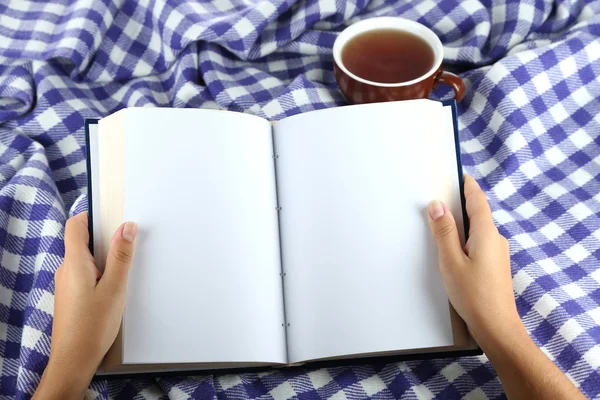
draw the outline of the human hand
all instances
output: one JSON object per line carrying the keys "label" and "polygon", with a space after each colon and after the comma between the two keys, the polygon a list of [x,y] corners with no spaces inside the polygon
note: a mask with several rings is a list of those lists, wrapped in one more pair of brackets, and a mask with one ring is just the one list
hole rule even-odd
{"label": "human hand", "polygon": [[517,311],[513,291],[510,264],[509,246],[507,240],[500,235],[493,221],[491,211],[485,195],[472,176],[465,176],[464,191],[466,202],[466,209],[469,220],[469,238],[464,249],[461,245],[455,221],[447,206],[438,201],[432,201],[429,205],[428,210],[430,227],[437,243],[439,256],[439,267],[450,302],[466,323],[474,339],[484,350],[487,338],[517,330],[521,333],[524,329]]}
{"label": "human hand", "polygon": [[88,248],[89,241],[87,213],[82,213],[67,220],[65,231],[65,256],[63,264],[57,269],[55,276],[54,318],[53,323],[50,358],[34,399],[74,398],[81,399],[98,366],[117,336],[124,308],[127,277],[134,249],[134,243],[137,232],[137,224],[130,222],[122,224],[113,235],[103,275],[97,268],[95,261]]}

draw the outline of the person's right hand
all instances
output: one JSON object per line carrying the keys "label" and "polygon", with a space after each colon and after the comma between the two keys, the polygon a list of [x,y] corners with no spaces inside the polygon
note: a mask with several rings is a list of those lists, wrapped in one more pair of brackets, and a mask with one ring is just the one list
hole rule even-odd
{"label": "person's right hand", "polygon": [[511,274],[508,242],[498,231],[493,221],[491,211],[485,195],[472,176],[465,176],[464,191],[466,202],[466,209],[469,220],[469,237],[464,250],[461,245],[455,221],[447,206],[439,201],[432,201],[428,206],[429,224],[437,244],[440,262],[439,266],[450,302],[466,323],[473,337],[482,348],[484,339],[502,330],[511,329],[523,329],[516,307],[513,291]]}
{"label": "person's right hand", "polygon": [[439,201],[430,202],[428,209],[430,227],[437,243],[440,269],[448,296],[454,308],[466,323],[472,336],[485,353],[496,370],[509,399],[585,399],[573,384],[532,341],[518,315],[513,291],[508,241],[500,235],[494,224],[490,208],[484,193],[472,177],[466,175],[464,186],[467,213],[469,220],[469,238],[465,247],[461,246],[455,220],[447,207]]}

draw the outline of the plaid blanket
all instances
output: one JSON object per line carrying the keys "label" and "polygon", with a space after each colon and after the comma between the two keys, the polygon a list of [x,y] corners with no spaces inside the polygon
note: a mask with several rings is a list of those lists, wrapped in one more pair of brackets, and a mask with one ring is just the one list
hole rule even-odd
{"label": "plaid blanket", "polygon": [[[487,193],[499,229],[510,241],[514,287],[518,310],[532,338],[589,398],[600,397],[600,1],[384,0],[220,0],[196,2],[153,0],[54,1],[17,0],[0,2],[0,395],[4,398],[28,398],[35,390],[48,358],[53,308],[53,273],[62,262],[64,223],[69,214],[85,208],[86,175],[83,119],[98,118],[128,106],[216,107],[250,113],[271,119],[345,103],[333,78],[331,48],[338,32],[353,21],[374,16],[394,15],[416,20],[432,28],[444,42],[446,63],[460,72],[469,90],[459,106],[461,145],[464,169],[476,178]],[[485,356],[459,359],[420,361],[316,370],[294,368],[265,373],[92,383],[89,398],[312,398],[503,398],[501,384]],[[433,97],[450,96],[443,87]]]}

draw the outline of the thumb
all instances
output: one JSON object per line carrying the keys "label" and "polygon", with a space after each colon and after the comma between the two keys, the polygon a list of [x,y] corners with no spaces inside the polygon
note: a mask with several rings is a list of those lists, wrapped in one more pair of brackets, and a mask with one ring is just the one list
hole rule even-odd
{"label": "thumb", "polygon": [[97,287],[101,290],[107,291],[109,295],[116,295],[125,292],[128,274],[134,251],[135,238],[138,230],[137,225],[133,222],[126,222],[119,227],[113,236],[107,257],[104,272]]}
{"label": "thumb", "polygon": [[453,264],[461,262],[466,256],[461,245],[454,217],[446,205],[440,201],[434,200],[428,204],[429,225],[437,245],[440,262]]}

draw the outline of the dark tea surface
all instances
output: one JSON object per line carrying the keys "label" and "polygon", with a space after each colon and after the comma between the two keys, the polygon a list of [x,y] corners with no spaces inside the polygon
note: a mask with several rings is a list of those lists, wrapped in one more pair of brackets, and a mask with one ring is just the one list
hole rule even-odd
{"label": "dark tea surface", "polygon": [[366,80],[383,83],[398,83],[412,80],[421,76],[430,70],[434,62],[434,51],[427,42],[419,37],[408,32],[394,29],[379,29],[360,34],[348,41],[342,50],[342,62],[351,73]]}

